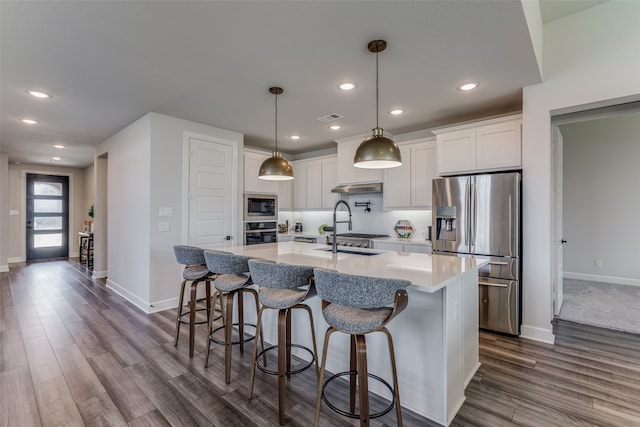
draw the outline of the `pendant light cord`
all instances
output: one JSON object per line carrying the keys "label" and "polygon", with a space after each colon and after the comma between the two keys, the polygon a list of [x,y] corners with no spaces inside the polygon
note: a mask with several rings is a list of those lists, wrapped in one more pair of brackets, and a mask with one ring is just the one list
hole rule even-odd
{"label": "pendant light cord", "polygon": [[376,128],[379,128],[379,104],[378,106],[379,101],[379,97],[378,80],[379,82],[378,73],[379,73],[378,68],[378,58],[379,52],[376,52]]}
{"label": "pendant light cord", "polygon": [[277,143],[278,129],[278,95],[276,92],[275,99],[275,151],[274,156],[277,155],[278,151]]}

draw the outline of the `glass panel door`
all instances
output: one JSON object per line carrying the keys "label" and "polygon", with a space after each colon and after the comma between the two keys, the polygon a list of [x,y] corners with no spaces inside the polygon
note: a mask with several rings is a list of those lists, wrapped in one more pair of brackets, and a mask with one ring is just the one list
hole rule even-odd
{"label": "glass panel door", "polygon": [[62,176],[27,174],[26,227],[26,260],[68,257],[68,210],[68,176]]}

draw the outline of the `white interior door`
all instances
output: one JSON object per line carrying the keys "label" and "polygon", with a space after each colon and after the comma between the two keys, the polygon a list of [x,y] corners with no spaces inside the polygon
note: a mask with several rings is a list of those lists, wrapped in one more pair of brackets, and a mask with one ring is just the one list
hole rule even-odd
{"label": "white interior door", "polygon": [[563,300],[563,243],[564,243],[562,226],[563,216],[563,139],[558,125],[552,125],[553,172],[552,211],[552,220],[553,224],[552,229],[553,234],[552,239],[552,253],[553,309],[554,315],[558,315],[562,306]]}
{"label": "white interior door", "polygon": [[235,212],[233,208],[235,200],[234,196],[233,180],[234,166],[233,145],[194,137],[189,137],[189,159],[188,244],[208,248],[223,248],[233,245],[234,216]]}

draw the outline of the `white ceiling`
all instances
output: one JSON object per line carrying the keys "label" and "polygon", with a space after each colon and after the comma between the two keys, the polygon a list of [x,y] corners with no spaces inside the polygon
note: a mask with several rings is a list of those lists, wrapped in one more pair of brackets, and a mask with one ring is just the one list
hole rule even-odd
{"label": "white ceiling", "polygon": [[[428,1],[165,1],[161,2],[123,1],[2,1],[0,5],[1,150],[9,154],[9,161],[45,163],[56,154],[64,158],[59,165],[83,167],[93,163],[93,146],[150,111],[244,133],[246,145],[271,149],[274,139],[274,96],[268,93],[269,86],[280,85],[286,90],[279,98],[279,146],[282,151],[294,154],[332,146],[335,139],[368,132],[375,124],[375,55],[366,51],[367,42],[380,37],[388,42],[388,49],[380,54],[380,126],[395,134],[521,109],[521,87],[541,82],[520,1]],[[332,113],[340,113],[342,129],[334,132],[315,118]],[[474,93],[459,92],[455,86],[470,79],[481,83]],[[24,93],[28,89],[39,89],[53,94],[50,100],[36,100]],[[339,91],[336,84],[348,80],[357,82],[357,89],[348,93]],[[406,113],[397,117],[386,114],[393,106],[405,109]],[[30,116],[41,123],[28,127],[18,120]],[[54,149],[54,142],[66,144],[65,150]],[[293,132],[302,136],[297,142],[288,138]]]}

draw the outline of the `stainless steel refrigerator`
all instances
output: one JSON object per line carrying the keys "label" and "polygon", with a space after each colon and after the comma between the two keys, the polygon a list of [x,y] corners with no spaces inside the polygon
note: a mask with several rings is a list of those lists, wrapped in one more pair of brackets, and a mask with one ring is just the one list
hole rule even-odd
{"label": "stainless steel refrigerator", "polygon": [[433,180],[432,242],[434,254],[465,254],[485,256],[489,257],[489,263],[479,271],[479,323],[481,328],[519,336],[521,319],[521,172],[516,172],[438,178]]}

